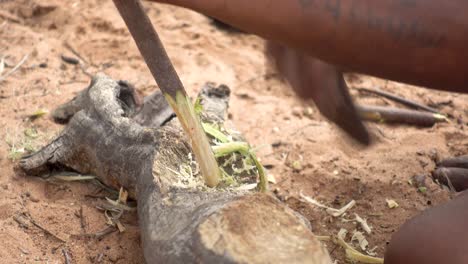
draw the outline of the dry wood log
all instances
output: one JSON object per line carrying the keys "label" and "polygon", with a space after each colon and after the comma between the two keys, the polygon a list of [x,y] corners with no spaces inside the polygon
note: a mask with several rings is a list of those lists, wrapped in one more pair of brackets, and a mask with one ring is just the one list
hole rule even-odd
{"label": "dry wood log", "polygon": [[[178,173],[181,164],[192,164],[189,155],[191,149],[177,119],[171,119],[172,113],[161,94],[153,94],[140,109],[133,88],[101,74],[94,78],[88,89],[79,95],[80,99],[61,109],[63,120],[70,120],[63,132],[53,141],[38,152],[23,158],[19,166],[29,174],[40,174],[58,168],[69,168],[84,174],[92,174],[108,185],[117,188],[123,186],[138,203],[138,214],[146,263],[331,263],[328,253],[311,232],[310,223],[270,195],[227,188],[212,189],[205,187],[200,177]],[[215,87],[205,87],[201,95],[206,113],[205,117],[223,121],[228,104],[229,91],[225,86]]]}

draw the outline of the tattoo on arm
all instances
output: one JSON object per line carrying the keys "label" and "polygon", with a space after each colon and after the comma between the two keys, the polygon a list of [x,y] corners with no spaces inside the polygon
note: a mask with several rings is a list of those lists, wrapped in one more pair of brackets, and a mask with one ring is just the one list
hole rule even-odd
{"label": "tattoo on arm", "polygon": [[[313,11],[321,12],[325,12],[326,15],[330,16],[336,24],[342,20],[346,19],[356,26],[363,26],[361,28],[381,33],[387,34],[396,42],[404,42],[416,45],[422,48],[433,48],[441,46],[445,40],[444,34],[434,32],[429,28],[421,23],[417,18],[399,17],[399,13],[394,16],[383,16],[379,14],[375,14],[369,4],[365,5],[366,1],[357,1],[351,0],[350,10],[344,10],[341,4],[341,0],[297,0],[305,15],[310,15]],[[418,4],[415,0],[400,0],[395,2],[406,8],[416,8]]]}
{"label": "tattoo on arm", "polygon": [[320,9],[325,11],[333,17],[335,21],[338,21],[340,17],[341,13],[341,0],[298,0],[299,4],[305,14],[312,7]]}
{"label": "tattoo on arm", "polygon": [[[419,22],[418,18],[411,18],[399,17],[398,14],[394,16],[383,16],[373,13],[369,6],[367,9],[367,14],[361,14],[361,17],[360,17],[351,11],[350,19],[358,24],[364,23],[367,27],[367,29],[387,34],[396,42],[406,42],[409,44],[414,44],[421,48],[430,48],[439,47],[444,40],[444,35],[433,31]],[[406,4],[410,4],[411,0],[400,0]],[[362,19],[362,21],[358,20]]]}

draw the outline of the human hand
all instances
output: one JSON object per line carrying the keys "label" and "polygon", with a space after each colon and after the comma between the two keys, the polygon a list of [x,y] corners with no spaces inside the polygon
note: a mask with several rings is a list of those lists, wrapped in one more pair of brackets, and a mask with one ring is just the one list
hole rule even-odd
{"label": "human hand", "polygon": [[312,99],[322,114],[330,120],[335,123],[355,139],[364,144],[370,144],[368,132],[362,123],[355,109],[342,73],[335,67],[298,51],[270,41],[268,40],[266,50],[267,54],[273,64],[282,76],[286,79],[298,96],[305,100]]}

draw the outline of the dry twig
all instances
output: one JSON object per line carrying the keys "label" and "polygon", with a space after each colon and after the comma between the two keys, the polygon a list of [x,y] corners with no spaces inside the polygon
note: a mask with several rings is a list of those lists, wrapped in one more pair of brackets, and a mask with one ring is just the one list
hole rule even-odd
{"label": "dry twig", "polygon": [[67,40],[64,44],[65,47],[69,50],[76,56],[82,60],[85,64],[89,64],[89,62],[82,56],[81,55]]}
{"label": "dry twig", "polygon": [[8,72],[5,75],[1,76],[0,77],[0,82],[4,81],[5,79],[15,72],[25,63],[29,56],[29,54],[28,54],[24,56],[17,65],[16,65]]}
{"label": "dry twig", "polygon": [[63,243],[66,243],[66,241],[55,234],[38,223],[33,219],[30,217],[29,216],[29,221],[35,226],[43,231],[47,234],[53,237]]}
{"label": "dry twig", "polygon": [[378,95],[393,101],[396,102],[400,103],[406,106],[416,109],[422,110],[433,113],[437,114],[440,113],[437,109],[432,108],[421,104],[411,100],[383,91],[379,90],[375,90],[366,88],[358,88],[358,90]]}
{"label": "dry twig", "polygon": [[360,224],[362,228],[367,234],[371,234],[372,230],[370,226],[367,224],[367,220],[366,220],[362,218],[357,214],[355,214],[356,219],[354,220]]}
{"label": "dry twig", "polygon": [[349,203],[340,209],[338,209],[332,208],[322,204],[314,199],[310,197],[305,195],[301,192],[300,195],[300,197],[309,203],[310,203],[318,207],[326,209],[326,212],[334,217],[338,217],[343,215],[356,204],[355,200],[350,201]]}
{"label": "dry twig", "polygon": [[6,20],[8,20],[12,22],[19,23],[23,22],[22,21],[22,19],[6,11],[4,11],[0,10],[0,17]]}
{"label": "dry twig", "polygon": [[22,215],[17,215],[12,218],[22,227],[26,229],[30,228],[29,227],[29,225],[26,218]]}
{"label": "dry twig", "polygon": [[75,237],[85,237],[90,238],[101,239],[106,236],[118,230],[116,227],[112,226],[109,226],[104,229],[95,233],[76,234],[72,235]]}
{"label": "dry twig", "polygon": [[95,263],[101,263],[104,255],[103,253],[100,253],[97,257],[95,261]]}
{"label": "dry twig", "polygon": [[62,251],[63,254],[65,259],[65,264],[71,264],[71,258],[67,250],[68,249],[63,248]]}
{"label": "dry twig", "polygon": [[80,209],[79,213],[80,221],[80,225],[83,231],[86,231],[86,220],[84,218],[83,210],[83,206],[81,206]]}

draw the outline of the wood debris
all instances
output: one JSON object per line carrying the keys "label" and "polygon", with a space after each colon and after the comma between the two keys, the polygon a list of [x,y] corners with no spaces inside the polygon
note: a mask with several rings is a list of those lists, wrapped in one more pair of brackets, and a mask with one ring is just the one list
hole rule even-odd
{"label": "wood debris", "polygon": [[372,231],[370,226],[367,224],[367,220],[366,220],[362,218],[357,214],[355,214],[356,219],[355,217],[356,222],[358,222],[363,230],[368,234],[371,234]]}
{"label": "wood debris", "polygon": [[341,229],[336,237],[335,242],[336,243],[345,249],[346,253],[346,257],[350,260],[355,262],[359,262],[369,264],[383,264],[384,262],[383,258],[378,258],[362,254],[347,243],[345,242],[345,238],[348,231],[345,229]]}
{"label": "wood debris", "polygon": [[336,209],[322,204],[316,200],[310,197],[305,195],[301,192],[300,193],[300,197],[303,199],[307,202],[321,208],[326,209],[326,212],[333,216],[334,217],[339,217],[343,215],[350,209],[355,206],[356,203],[355,200],[350,201],[349,203],[340,209]]}
{"label": "wood debris", "polygon": [[9,71],[5,74],[1,76],[0,77],[0,82],[4,81],[7,78],[19,69],[26,61],[29,57],[29,54],[27,54],[19,61],[17,65],[16,65]]}
{"label": "wood debris", "polygon": [[399,204],[394,200],[390,199],[386,199],[387,206],[391,209],[393,209],[399,207]]}
{"label": "wood debris", "polygon": [[355,241],[356,241],[361,249],[361,250],[366,251],[367,247],[368,247],[369,243],[362,232],[361,232],[354,230],[353,233],[351,240],[352,242]]}

